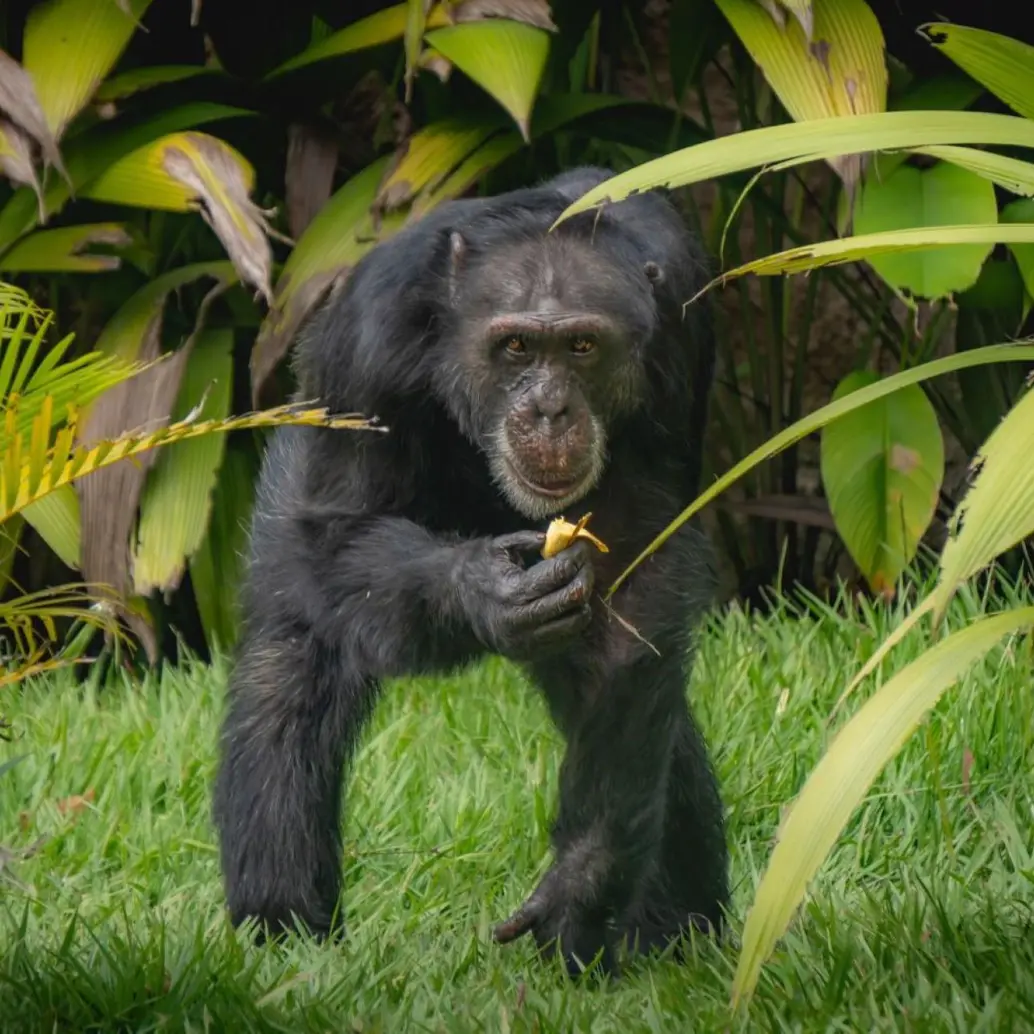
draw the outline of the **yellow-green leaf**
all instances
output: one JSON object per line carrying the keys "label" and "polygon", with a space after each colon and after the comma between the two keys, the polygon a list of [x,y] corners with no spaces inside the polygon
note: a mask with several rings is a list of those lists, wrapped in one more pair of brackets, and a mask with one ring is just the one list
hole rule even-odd
{"label": "yellow-green leaf", "polygon": [[249,196],[254,184],[254,171],[246,159],[222,140],[205,133],[184,132],[167,135],[121,158],[89,183],[82,192],[83,197],[120,204],[177,211],[199,210],[219,238],[243,280],[252,285],[271,303],[272,297],[270,282],[272,255],[267,234],[267,216]]}
{"label": "yellow-green leaf", "polygon": [[[942,162],[925,169],[903,164],[886,177],[868,177],[858,197],[854,214],[854,228],[857,235],[870,237],[879,233],[910,228],[991,224],[997,221],[998,213],[993,183],[958,166]],[[894,251],[868,256],[869,263],[888,284],[920,297],[932,299],[963,291],[975,283],[984,261],[994,247],[994,241],[977,244],[934,249]]]}
{"label": "yellow-green leaf", "polygon": [[[141,499],[136,549],[133,560],[134,591],[143,597],[157,589],[165,593],[178,587],[187,560],[194,554],[205,535],[211,506],[211,496],[225,448],[225,435],[212,435],[179,443],[163,450],[149,474]],[[232,357],[233,335],[231,328],[205,331],[198,338],[185,368],[173,414],[179,421],[194,412],[203,419],[222,419],[228,414],[231,402],[233,369]]]}
{"label": "yellow-green leaf", "polygon": [[[197,102],[162,112],[148,121],[124,123],[101,123],[70,139],[65,148],[66,167],[71,184],[77,191],[125,155],[169,133],[178,132],[210,122],[255,114],[246,110],[208,102]],[[29,187],[25,187],[15,193],[0,212],[0,252],[29,230],[43,217],[40,204]],[[70,184],[63,178],[51,177],[47,183],[43,198],[42,211],[50,217],[60,211],[71,195]]]}
{"label": "yellow-green leaf", "polygon": [[762,966],[790,922],[810,882],[827,857],[852,814],[884,767],[898,752],[943,694],[978,660],[986,654],[1005,636],[1034,624],[1034,607],[1026,607],[984,618],[934,645],[890,680],[862,706],[856,715],[840,730],[781,823],[775,847],[745,923],[742,948],[734,980],[732,998],[734,1008],[752,995]]}
{"label": "yellow-green leaf", "polygon": [[272,78],[319,61],[341,56],[402,39],[405,31],[407,15],[407,3],[400,3],[365,17],[318,41],[271,72],[267,78]]}
{"label": "yellow-green leaf", "polygon": [[[820,453],[822,483],[839,533],[849,552],[875,593],[892,594],[898,579],[914,556],[921,538],[934,515],[944,471],[944,447],[937,416],[928,398],[917,385],[910,385],[834,421],[823,430]],[[879,380],[875,373],[858,371],[843,378],[832,396],[835,401]]]}
{"label": "yellow-green leaf", "polygon": [[247,544],[247,534],[253,502],[257,471],[248,453],[230,446],[225,454],[214,493],[207,534],[201,546],[190,560],[191,582],[206,640],[217,648],[229,651],[234,647],[238,628],[237,602]]}
{"label": "yellow-green leaf", "polygon": [[404,145],[399,156],[378,190],[375,203],[383,212],[398,209],[422,192],[432,191],[448,174],[503,127],[504,122],[459,116],[430,124],[416,132]]}
{"label": "yellow-green leaf", "polygon": [[618,577],[608,590],[607,597],[612,596],[640,563],[655,552],[693,516],[751,469],[842,416],[905,387],[938,376],[975,366],[998,362],[1020,361],[1027,362],[1034,361],[1034,345],[1028,339],[1021,343],[995,345],[963,351],[898,372],[831,402],[794,423],[769,439],[736,464],[703,492],[657,535]]}
{"label": "yellow-green leaf", "polygon": [[995,224],[985,225],[923,227],[857,236],[802,246],[766,256],[739,266],[720,275],[708,287],[751,273],[758,275],[776,275],[806,271],[894,252],[940,248],[947,245],[992,245],[996,243],[1034,243],[1034,224],[1012,225]]}
{"label": "yellow-green leaf", "polygon": [[[810,19],[802,20],[803,11],[797,11],[798,20],[779,26],[755,0],[716,0],[719,7],[792,118],[798,121],[841,115],[880,112],[887,107],[887,75],[883,36],[878,21],[864,0],[815,0],[810,6]],[[861,160],[858,156],[834,157],[830,162],[848,184],[853,184],[860,174]]]}
{"label": "yellow-green leaf", "polygon": [[[1015,242],[1011,242],[1009,246],[1021,274],[1026,289],[1029,294],[1034,295],[1034,244]],[[1001,210],[999,218],[1002,223],[1013,224],[1034,224],[1034,200],[1024,198],[1010,203]]]}
{"label": "yellow-green leaf", "polygon": [[151,0],[100,0],[44,0],[28,13],[23,40],[23,65],[33,77],[40,103],[51,130],[57,138],[90,99],[101,82],[115,64],[128,43]]}
{"label": "yellow-green leaf", "polygon": [[64,485],[52,491],[24,509],[23,516],[35,529],[66,566],[77,570],[80,564],[81,542],[81,527],[79,499],[71,485]]}
{"label": "yellow-green leaf", "polygon": [[305,408],[301,405],[290,404],[223,420],[198,421],[195,416],[151,431],[136,429],[109,439],[95,440],[88,445],[74,444],[75,424],[58,431],[41,467],[34,463],[18,441],[9,452],[17,458],[13,464],[0,463],[0,523],[24,510],[56,489],[128,459],[144,455],[154,449],[205,435],[289,425],[313,426],[352,430],[381,431],[388,429],[353,415],[335,416],[323,408]]}
{"label": "yellow-green leaf", "polygon": [[120,265],[120,258],[114,254],[90,253],[88,249],[96,245],[124,248],[133,242],[123,223],[97,223],[37,231],[23,238],[0,257],[0,270],[19,273],[34,272],[102,272],[117,269]]}
{"label": "yellow-green leaf", "polygon": [[946,161],[977,174],[1013,193],[1027,196],[1034,195],[1034,163],[978,149],[948,145],[918,148],[914,152]]}
{"label": "yellow-green leaf", "polygon": [[940,22],[924,24],[918,31],[926,36],[932,44],[968,74],[1020,114],[1034,120],[1034,47],[1011,37],[976,28]]}
{"label": "yellow-green leaf", "polygon": [[529,140],[529,120],[549,53],[549,34],[544,30],[522,22],[505,19],[488,19],[483,21],[461,24],[428,32],[425,37],[427,44],[444,57],[485,90],[512,116],[525,140]]}
{"label": "yellow-green leaf", "polygon": [[134,68],[106,79],[95,92],[94,101],[98,103],[121,100],[154,87],[201,76],[211,76],[217,74],[215,69],[194,65],[162,65]]}
{"label": "yellow-green leaf", "polygon": [[940,619],[958,585],[989,564],[999,555],[1034,533],[1034,465],[1030,462],[1034,449],[1034,391],[1028,390],[1006,415],[978,452],[973,462],[976,475],[950,521],[948,539],[943,550],[938,581],[933,594],[935,601],[935,621]]}
{"label": "yellow-green leaf", "polygon": [[250,361],[253,399],[257,399],[264,381],[286,352],[304,318],[332,287],[343,280],[354,265],[379,239],[384,239],[402,225],[405,217],[397,213],[390,214],[375,228],[371,210],[388,161],[382,157],[354,176],[335,192],[313,219],[286,261],[277,284],[273,303],[260,328]]}
{"label": "yellow-green leaf", "polygon": [[1034,121],[1008,115],[963,111],[889,111],[878,113],[815,119],[739,132],[703,142],[644,163],[598,185],[568,207],[556,223],[601,204],[619,201],[631,193],[654,188],[683,186],[751,168],[783,163],[783,168],[851,153],[896,149],[912,149],[947,144],[979,144],[1034,148]]}

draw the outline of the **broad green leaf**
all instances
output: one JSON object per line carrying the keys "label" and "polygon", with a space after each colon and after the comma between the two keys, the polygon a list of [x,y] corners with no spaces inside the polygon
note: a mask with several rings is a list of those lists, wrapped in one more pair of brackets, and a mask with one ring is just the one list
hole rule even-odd
{"label": "broad green leaf", "polygon": [[[1034,295],[1034,243],[1010,242],[1009,246],[1019,269],[1028,294]],[[1034,224],[1034,200],[1024,198],[1012,202],[1004,207],[1000,213],[999,218],[1002,223],[1013,225],[1018,224]]]}
{"label": "broad green leaf", "polygon": [[[920,540],[933,518],[944,473],[944,445],[936,413],[926,396],[917,385],[910,385],[844,416],[823,428],[820,456],[822,482],[837,529],[851,555],[874,592],[891,595],[901,574],[914,556]],[[861,370],[844,377],[833,394],[834,401],[879,380],[877,374]]]}
{"label": "broad green leaf", "polygon": [[14,562],[18,554],[20,540],[25,524],[23,517],[19,515],[0,524],[0,598],[4,597],[7,593]]}
{"label": "broad green leaf", "polygon": [[110,254],[90,253],[88,249],[96,244],[123,248],[133,241],[122,223],[98,223],[41,230],[24,237],[0,257],[0,271],[20,273],[33,272],[102,272],[117,269],[120,265],[119,256]]}
{"label": "broad green leaf", "polygon": [[1011,225],[1009,224],[925,227],[862,235],[802,246],[766,256],[722,273],[706,289],[749,273],[766,276],[800,272],[862,259],[871,261],[872,256],[895,252],[941,248],[947,245],[992,245],[996,243],[1034,243],[1034,224]]}
{"label": "broad green leaf", "polygon": [[[813,0],[810,17],[803,25],[799,19],[779,26],[756,0],[716,0],[719,7],[792,118],[797,121],[882,111],[886,108],[887,76],[883,36],[878,22],[865,0]],[[854,184],[861,172],[861,157],[836,155],[830,162],[847,184]]]}
{"label": "broad green leaf", "polygon": [[231,262],[224,261],[192,264],[174,269],[156,278],[133,294],[110,319],[97,339],[96,348],[98,352],[134,361],[139,355],[148,334],[159,334],[162,315],[169,294],[187,284],[203,278],[208,278],[224,285],[235,283],[237,278]]}
{"label": "broad green leaf", "polygon": [[764,962],[786,930],[810,882],[828,856],[850,818],[884,767],[897,753],[942,696],[974,663],[988,653],[1003,637],[1034,624],[1034,607],[1026,607],[981,619],[932,646],[878,690],[839,731],[780,824],[775,847],[748,914],[732,994],[733,1009],[751,998]]}
{"label": "broad green leaf", "polygon": [[1019,343],[995,345],[963,352],[928,362],[899,372],[833,401],[784,429],[751,452],[747,457],[737,463],[703,492],[657,535],[609,587],[607,597],[612,596],[640,563],[655,552],[688,520],[740,478],[759,464],[841,417],[905,387],[931,378],[982,364],[1015,361],[1034,362],[1034,338]]}
{"label": "broad green leaf", "polygon": [[196,65],[161,65],[135,68],[106,79],[95,92],[94,97],[95,102],[111,102],[124,99],[154,87],[201,76],[212,76],[217,74],[217,69]]}
{"label": "broad green leaf", "polygon": [[250,197],[256,175],[249,162],[236,150],[218,138],[198,131],[165,135],[113,163],[82,190],[82,196],[93,200],[154,209],[177,211],[199,210],[218,236],[243,281],[255,287],[271,303],[272,254],[267,233],[269,229],[266,215]]}
{"label": "broad green leaf", "polygon": [[929,39],[931,43],[970,76],[1020,114],[1034,120],[1034,47],[1014,38],[981,29],[942,22],[925,24],[917,30]]}
{"label": "broad green leaf", "polygon": [[40,103],[52,131],[57,138],[90,99],[101,82],[118,60],[152,0],[45,0],[30,11],[26,22],[23,40],[23,65],[34,79]]}
{"label": "broad green leaf", "polygon": [[1034,164],[1017,159],[978,149],[948,145],[917,148],[914,153],[938,158],[972,172],[1013,193],[1027,196],[1034,195]]}
{"label": "broad green leaf", "polygon": [[215,489],[207,534],[201,546],[190,560],[191,584],[205,636],[210,647],[230,651],[235,645],[238,627],[238,596],[247,548],[247,536],[253,504],[257,470],[250,453],[230,447],[226,452]]}
{"label": "broad green leaf", "polygon": [[422,192],[431,191],[466,158],[478,149],[494,134],[500,131],[504,124],[501,117],[498,121],[460,116],[429,124],[416,132],[405,144],[397,161],[385,177],[377,192],[375,203],[383,212],[400,208]]}
{"label": "broad green leaf", "polygon": [[[222,434],[188,440],[164,449],[149,474],[140,502],[140,514],[133,566],[134,592],[147,597],[155,588],[164,593],[174,590],[180,583],[186,562],[195,553],[205,535],[211,507],[211,496],[227,441]],[[201,332],[187,362],[172,416],[178,421],[195,412],[201,419],[222,419],[230,412],[233,374],[233,330],[226,328]]]}
{"label": "broad green leaf", "polygon": [[[910,228],[989,224],[997,222],[998,214],[993,185],[989,180],[959,167],[941,162],[925,170],[902,164],[885,178],[868,177],[857,199],[854,215],[855,234],[863,236]],[[920,297],[933,299],[964,290],[975,283],[983,263],[994,247],[994,241],[974,245],[881,254],[868,257],[869,263],[888,284]]]}
{"label": "broad green leaf", "polygon": [[311,222],[286,261],[277,283],[273,303],[260,329],[250,360],[253,398],[257,399],[263,383],[285,353],[305,317],[334,284],[342,281],[355,264],[378,240],[385,239],[404,223],[404,215],[390,212],[376,229],[371,213],[375,198],[389,160],[383,157],[355,175],[334,193]]}
{"label": "broad green leaf", "polygon": [[[211,122],[230,118],[255,115],[252,111],[206,102],[198,102],[170,110],[137,124],[101,123],[69,140],[65,149],[65,165],[73,186],[77,191],[125,155],[167,134],[181,131]],[[30,188],[26,187],[17,191],[0,212],[0,253],[36,225],[40,218],[38,202]],[[60,178],[51,176],[44,193],[44,211],[51,217],[61,210],[70,197],[69,184]]]}
{"label": "broad green leaf", "polygon": [[79,499],[71,485],[63,485],[24,509],[23,516],[35,529],[66,566],[75,569],[79,568],[81,549],[81,528]]}
{"label": "broad green leaf", "polygon": [[846,154],[893,149],[912,149],[947,144],[979,144],[1034,148],[1034,121],[1008,115],[962,111],[895,111],[808,120],[730,134],[679,150],[612,177],[573,202],[557,220],[558,224],[579,212],[622,199],[632,193],[659,187],[685,186],[742,170],[783,163],[784,168]]}
{"label": "broad green leaf", "polygon": [[[401,3],[365,17],[318,41],[271,72],[266,78],[269,79],[322,60],[330,59],[399,40],[404,36],[407,19],[407,3]],[[439,14],[437,23],[445,24],[444,18]]]}
{"label": "broad green leaf", "polygon": [[892,110],[961,110],[967,108],[977,100],[985,90],[968,76],[953,73],[949,75],[936,75],[919,79],[900,94],[888,100],[888,108]]}
{"label": "broad green leaf", "polygon": [[949,536],[942,553],[939,578],[932,595],[935,600],[934,619],[939,621],[959,584],[991,563],[998,555],[1034,534],[1034,465],[1030,462],[1034,449],[1034,391],[1028,390],[991,434],[972,462],[976,475],[949,523]]}
{"label": "broad green leaf", "polygon": [[529,125],[531,113],[549,53],[549,35],[545,30],[517,21],[506,19],[489,19],[444,28],[428,32],[425,37],[427,44],[453,64],[495,99],[513,117],[525,141],[529,140]]}

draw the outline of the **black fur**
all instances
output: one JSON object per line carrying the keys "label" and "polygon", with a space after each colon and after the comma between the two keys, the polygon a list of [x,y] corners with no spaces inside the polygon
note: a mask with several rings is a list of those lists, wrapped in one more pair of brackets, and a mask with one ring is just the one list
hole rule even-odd
{"label": "black fur", "polygon": [[[709,601],[713,580],[708,543],[694,527],[684,529],[635,572],[611,601],[619,621],[604,607],[599,593],[696,493],[714,344],[705,305],[683,306],[703,282],[707,266],[671,204],[658,193],[645,194],[547,230],[569,202],[610,174],[580,168],[533,189],[446,204],[369,253],[296,346],[301,399],[382,418],[390,434],[290,427],[276,432],[266,455],[254,519],[239,652],[229,691],[214,803],[232,921],[258,916],[266,929],[289,929],[297,919],[319,935],[338,928],[344,769],[384,678],[449,670],[493,651],[522,662],[537,682],[566,741],[552,868],[522,908],[496,930],[500,941],[531,931],[541,946],[557,944],[572,972],[599,956],[612,969],[617,941],[626,936],[643,950],[666,944],[692,924],[718,929],[728,894],[722,810],[709,759],[686,702],[694,624]],[[561,291],[590,303],[626,337],[628,363],[620,374],[602,362],[584,388],[589,408],[606,423],[606,461],[597,484],[565,517],[593,511],[591,528],[611,549],[602,555],[583,543],[528,567],[517,558],[538,548],[547,522],[520,516],[494,482],[484,444],[500,407],[512,400],[458,343],[472,311],[521,292],[529,266],[505,264],[520,245],[553,250]]]}

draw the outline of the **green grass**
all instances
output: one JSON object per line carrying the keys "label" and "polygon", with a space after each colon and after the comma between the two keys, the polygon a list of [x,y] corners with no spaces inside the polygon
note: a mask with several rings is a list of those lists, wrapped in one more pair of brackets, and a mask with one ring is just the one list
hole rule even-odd
{"label": "green grass", "polygon": [[[347,942],[335,948],[295,939],[286,949],[256,948],[226,925],[208,798],[226,665],[167,670],[155,681],[77,687],[68,679],[41,680],[3,704],[18,739],[0,749],[0,759],[28,755],[0,779],[0,840],[12,853],[48,834],[37,855],[7,860],[0,890],[0,1030],[7,1031],[579,1031],[608,1032],[762,1030],[797,1031],[1034,1031],[1034,732],[1029,645],[1017,640],[961,682],[881,778],[812,888],[812,894],[764,974],[746,1024],[730,1020],[727,1004],[736,948],[699,944],[685,966],[663,958],[635,963],[619,983],[601,989],[573,986],[532,955],[530,943],[496,947],[489,930],[533,887],[545,864],[560,744],[534,691],[510,666],[491,661],[459,678],[393,684],[376,715],[352,775],[347,832]],[[691,693],[716,757],[728,811],[737,931],[766,859],[778,816],[821,753],[830,705],[894,618],[858,610],[850,616],[748,618],[733,611],[704,635]],[[59,808],[59,801],[92,789],[95,798],[79,811]],[[952,609],[953,628],[980,608],[968,597]],[[887,674],[916,654],[920,637],[893,655]]]}

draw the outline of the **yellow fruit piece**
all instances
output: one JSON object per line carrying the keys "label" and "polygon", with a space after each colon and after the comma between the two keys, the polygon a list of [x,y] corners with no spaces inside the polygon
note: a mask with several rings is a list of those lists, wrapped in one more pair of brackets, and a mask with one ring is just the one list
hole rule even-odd
{"label": "yellow fruit piece", "polygon": [[545,559],[555,555],[572,544],[578,538],[589,540],[599,550],[604,553],[610,552],[608,547],[598,538],[586,529],[586,525],[592,514],[587,512],[575,525],[562,518],[553,519],[546,532],[546,540],[540,552]]}

